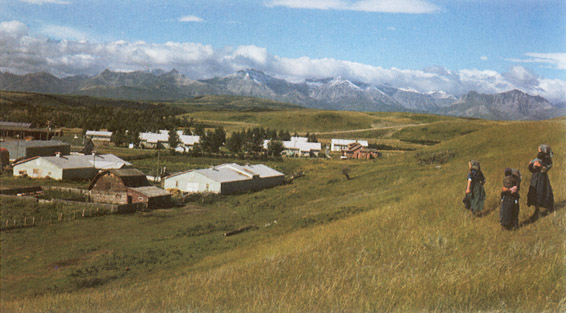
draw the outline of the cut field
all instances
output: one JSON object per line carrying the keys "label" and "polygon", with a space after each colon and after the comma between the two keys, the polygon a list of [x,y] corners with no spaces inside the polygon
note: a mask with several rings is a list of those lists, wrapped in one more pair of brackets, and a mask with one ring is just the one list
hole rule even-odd
{"label": "cut field", "polygon": [[[428,117],[420,115],[400,114],[393,117],[405,124],[424,124],[399,130],[387,137],[378,136],[377,140],[408,140],[437,143],[430,145],[409,143],[420,149],[370,161],[309,160],[289,159],[271,164],[287,174],[303,170],[305,175],[289,184],[257,192],[231,196],[200,196],[180,207],[143,213],[97,217],[85,220],[1,232],[1,312],[429,312],[558,312],[566,310],[566,267],[564,263],[566,231],[566,156],[566,119],[531,122],[497,122]],[[549,174],[554,191],[557,211],[532,220],[533,209],[525,206],[530,175],[526,168],[540,143],[548,143],[555,151],[554,166]],[[524,174],[521,191],[520,229],[505,232],[499,225],[499,193],[505,167],[518,167]],[[479,160],[487,180],[485,213],[480,217],[473,217],[461,204],[466,183],[467,163],[471,159]],[[391,117],[386,114],[359,115],[352,113],[362,130]],[[242,120],[278,129],[287,129],[282,122],[268,124],[270,112]],[[423,159],[438,154],[446,156],[440,163],[421,165]],[[247,226],[256,226],[245,232],[227,238],[223,233]],[[322,124],[301,131],[333,131]],[[279,121],[285,121],[293,115],[289,112],[280,112]],[[206,119],[232,120],[219,114]],[[311,111],[312,116],[296,117],[316,120],[317,112]],[[343,175],[343,168],[349,168],[351,180]],[[342,130],[357,128],[345,122]],[[181,165],[182,159],[171,158],[170,162]]]}

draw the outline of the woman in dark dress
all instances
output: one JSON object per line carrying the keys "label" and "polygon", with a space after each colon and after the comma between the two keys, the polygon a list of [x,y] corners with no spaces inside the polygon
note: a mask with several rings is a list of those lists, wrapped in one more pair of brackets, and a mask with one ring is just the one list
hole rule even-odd
{"label": "woman in dark dress", "polygon": [[539,146],[537,157],[530,162],[528,168],[532,172],[532,176],[527,197],[527,204],[530,208],[531,205],[535,206],[534,216],[538,216],[540,207],[546,208],[548,212],[554,210],[554,198],[552,189],[547,172],[552,168],[552,160],[553,154],[551,148],[547,145],[544,144]]}
{"label": "woman in dark dress", "polygon": [[466,208],[470,209],[473,213],[477,215],[483,210],[486,194],[483,186],[485,183],[485,178],[481,170],[480,165],[478,161],[473,160],[469,162],[469,170],[467,178],[468,182],[466,190]]}
{"label": "woman in dark dress", "polygon": [[520,183],[522,178],[520,172],[516,169],[507,168],[504,173],[503,187],[501,194],[500,224],[507,230],[518,228],[519,201],[520,195],[519,197]]}

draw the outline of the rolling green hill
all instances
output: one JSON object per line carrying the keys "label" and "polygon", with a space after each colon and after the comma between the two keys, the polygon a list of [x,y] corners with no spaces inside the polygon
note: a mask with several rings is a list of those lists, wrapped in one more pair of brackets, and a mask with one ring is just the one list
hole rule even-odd
{"label": "rolling green hill", "polygon": [[[399,129],[389,135],[393,139],[437,141],[433,146],[419,145],[419,151],[400,153],[372,161],[309,160],[287,159],[267,164],[287,174],[302,171],[306,174],[289,184],[258,192],[232,196],[201,196],[179,208],[126,215],[107,216],[1,232],[1,288],[2,312],[379,312],[557,312],[566,310],[566,267],[564,263],[566,232],[566,156],[566,118],[535,122],[497,122],[438,118],[407,114],[356,116],[356,128],[370,128],[387,119],[422,125]],[[554,191],[557,210],[536,220],[530,219],[533,209],[525,206],[530,175],[526,168],[541,143],[550,144],[555,152],[554,166],[549,174]],[[499,225],[499,193],[505,167],[519,167],[524,176],[521,191],[520,229],[505,232]],[[467,163],[471,159],[479,160],[487,180],[486,212],[480,217],[473,217],[461,204],[466,183]],[[285,128],[267,122],[271,117],[269,113],[242,118],[242,122]],[[448,151],[444,164],[419,165],[420,159]],[[222,236],[227,231],[252,225],[257,228],[234,236]],[[233,121],[235,115],[220,112],[209,119]],[[283,111],[280,120],[291,119],[298,114]],[[342,173],[345,167],[350,168],[350,181]],[[314,116],[335,113],[306,111]],[[301,131],[324,131],[323,127],[310,128]],[[354,129],[350,124],[341,129]]]}

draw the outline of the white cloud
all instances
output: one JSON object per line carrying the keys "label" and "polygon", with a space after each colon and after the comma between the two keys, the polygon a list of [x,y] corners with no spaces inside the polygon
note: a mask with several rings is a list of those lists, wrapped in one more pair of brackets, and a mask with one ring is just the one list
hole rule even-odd
{"label": "white cloud", "polygon": [[58,39],[81,40],[87,40],[88,34],[79,30],[70,27],[58,25],[45,25],[41,31],[41,33],[51,38]]}
{"label": "white cloud", "polygon": [[188,16],[184,16],[178,19],[179,22],[201,22],[205,21],[201,18],[193,15],[186,15]]}
{"label": "white cloud", "polygon": [[20,2],[24,2],[25,3],[41,5],[44,4],[64,4],[64,5],[72,3],[70,1],[58,0],[20,0]]}
{"label": "white cloud", "polygon": [[426,0],[359,0],[355,1],[339,0],[272,0],[266,3],[266,6],[272,7],[277,6],[300,9],[339,10],[344,10],[368,12],[399,13],[418,14],[439,12],[440,8]]}
{"label": "white cloud", "polygon": [[486,56],[482,56],[479,58],[483,61],[487,61],[488,59],[488,57]]}
{"label": "white cloud", "polygon": [[548,65],[553,68],[562,70],[566,70],[566,53],[526,53],[525,55],[531,58],[523,59],[518,59],[514,58],[506,59],[508,61],[518,63],[543,63]]}
{"label": "white cloud", "polygon": [[152,43],[141,41],[131,42],[122,40],[106,43],[99,43],[75,40],[52,40],[45,36],[30,35],[26,25],[18,21],[0,22],[0,71],[18,74],[38,72],[48,72],[58,76],[64,76],[80,74],[97,75],[105,69],[124,71],[133,71],[160,68],[164,70],[176,69],[192,79],[204,79],[233,73],[239,69],[254,68],[273,76],[296,82],[301,82],[308,78],[324,78],[340,76],[349,79],[379,86],[384,85],[400,88],[409,88],[424,92],[441,90],[458,96],[473,90],[482,93],[495,93],[518,89],[533,95],[539,95],[553,102],[566,101],[566,81],[558,79],[547,79],[539,77],[521,66],[515,66],[505,73],[488,70],[467,69],[451,71],[441,67],[433,67],[422,70],[387,68],[349,61],[326,58],[315,59],[305,56],[297,58],[288,58],[269,54],[266,48],[250,45],[217,49],[205,44],[180,42]]}

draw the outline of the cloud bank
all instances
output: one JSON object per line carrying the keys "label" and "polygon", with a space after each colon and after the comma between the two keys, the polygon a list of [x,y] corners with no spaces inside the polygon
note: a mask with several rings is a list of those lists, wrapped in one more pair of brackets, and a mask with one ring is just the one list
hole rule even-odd
{"label": "cloud bank", "polygon": [[439,11],[439,7],[425,0],[360,0],[356,1],[338,0],[273,0],[266,2],[266,6],[271,7],[278,6],[299,9],[337,10],[371,12],[394,13],[419,14],[432,13]]}
{"label": "cloud bank", "polygon": [[[541,78],[518,64],[505,73],[487,70],[468,69],[453,71],[440,67],[433,67],[421,70],[389,68],[330,58],[313,59],[306,56],[298,58],[288,58],[269,54],[266,48],[250,45],[231,48],[216,49],[209,45],[194,43],[168,42],[159,44],[140,41],[135,42],[117,41],[106,43],[72,40],[52,40],[47,37],[31,35],[26,25],[18,21],[0,22],[0,71],[21,74],[37,72],[47,72],[60,77],[81,74],[96,75],[106,69],[117,71],[135,71],[159,68],[165,70],[176,69],[192,79],[201,79],[230,74],[243,69],[254,68],[273,76],[295,82],[301,82],[308,78],[324,78],[340,76],[352,80],[374,85],[384,85],[400,88],[410,88],[422,92],[443,91],[456,95],[461,95],[473,90],[483,93],[495,93],[518,89],[533,95],[539,95],[555,103],[566,101],[566,80]],[[537,61],[561,68],[561,54],[551,54],[529,53],[524,61]]]}

